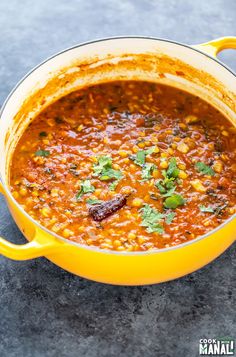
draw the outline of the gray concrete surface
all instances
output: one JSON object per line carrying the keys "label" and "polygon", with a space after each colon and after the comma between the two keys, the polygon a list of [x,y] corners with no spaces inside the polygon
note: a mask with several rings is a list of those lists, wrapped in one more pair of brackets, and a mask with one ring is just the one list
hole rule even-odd
{"label": "gray concrete surface", "polygon": [[[44,258],[23,262],[16,262],[0,257],[0,357],[7,357],[98,357],[198,357],[198,339],[225,336],[236,337],[235,294],[236,290],[235,275],[236,260],[234,246],[227,250],[220,258],[201,270],[181,279],[160,285],[144,287],[117,287],[95,283],[72,275],[55,266]],[[163,0],[155,1],[75,0],[47,0],[34,1],[0,0],[0,98],[1,104],[11,89],[26,72],[45,58],[62,49],[81,42],[103,37],[129,34],[148,35],[176,40],[187,43],[197,43],[225,35],[236,35],[236,2],[232,0],[213,0],[183,1]],[[0,234],[12,241],[20,243],[24,240],[13,221],[8,211],[3,198],[0,198]],[[226,51],[221,57],[227,64],[236,70],[236,52]]]}

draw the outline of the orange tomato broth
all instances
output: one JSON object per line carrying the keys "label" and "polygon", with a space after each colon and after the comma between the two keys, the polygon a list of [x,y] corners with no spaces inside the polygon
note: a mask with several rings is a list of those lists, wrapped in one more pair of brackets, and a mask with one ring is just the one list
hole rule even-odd
{"label": "orange tomato broth", "polygon": [[[31,122],[18,142],[12,158],[10,170],[10,183],[12,194],[26,212],[41,224],[59,235],[72,241],[105,249],[121,251],[142,251],[174,246],[196,238],[215,228],[235,213],[236,173],[236,129],[217,109],[198,97],[173,87],[142,81],[118,81],[93,86],[71,93],[48,107]],[[114,212],[98,222],[91,214],[92,208],[100,209],[99,205],[106,200],[108,206],[119,194],[125,196],[125,204]]]}

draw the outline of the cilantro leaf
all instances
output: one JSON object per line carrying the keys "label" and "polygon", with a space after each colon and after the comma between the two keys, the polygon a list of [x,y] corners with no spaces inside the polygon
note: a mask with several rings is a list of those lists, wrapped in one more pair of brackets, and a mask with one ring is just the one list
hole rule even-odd
{"label": "cilantro leaf", "polygon": [[93,176],[99,176],[100,180],[105,181],[112,180],[110,179],[114,179],[116,180],[110,184],[109,188],[111,191],[115,190],[116,186],[123,176],[122,172],[120,170],[116,170],[112,168],[112,161],[111,157],[107,156],[102,156],[98,159],[98,163],[94,165],[94,172]]}
{"label": "cilantro leaf", "polygon": [[47,133],[44,131],[43,131],[39,133],[39,136],[42,137],[47,137]]}
{"label": "cilantro leaf", "polygon": [[151,163],[147,163],[143,166],[142,173],[142,178],[144,181],[148,180],[152,178],[152,173],[153,171],[156,167],[157,166]]}
{"label": "cilantro leaf", "polygon": [[139,151],[138,153],[137,151],[136,157],[134,154],[134,163],[140,166],[143,166],[145,164],[145,160],[146,154],[145,156],[145,151]]}
{"label": "cilantro leaf", "polygon": [[165,220],[166,224],[169,224],[167,225],[171,224],[175,216],[175,213],[173,212],[171,212],[167,214]]}
{"label": "cilantro leaf", "polygon": [[166,200],[164,202],[164,206],[167,208],[175,209],[179,206],[184,205],[186,201],[182,196],[178,194],[175,194],[171,196],[166,198]]}
{"label": "cilantro leaf", "polygon": [[160,193],[163,197],[168,197],[172,196],[176,189],[175,181],[176,182],[177,182],[179,173],[180,171],[177,166],[177,161],[175,157],[172,157],[169,162],[168,169],[166,170],[162,170],[162,174],[164,177],[164,179],[160,179],[156,181],[155,186],[159,189]]}
{"label": "cilantro leaf", "polygon": [[198,162],[195,164],[195,168],[196,168],[198,172],[202,173],[204,175],[208,175],[213,176],[215,175],[215,171],[209,166],[202,162]]}
{"label": "cilantro leaf", "polygon": [[205,212],[214,213],[214,208],[210,206],[207,207],[203,205],[200,205],[199,207],[201,212]]}
{"label": "cilantro leaf", "polygon": [[169,162],[169,164],[168,168],[166,172],[167,177],[169,178],[173,177],[171,178],[177,178],[179,174],[179,170],[180,171],[177,166],[177,161],[175,157],[172,157]]}
{"label": "cilantro leaf", "polygon": [[156,181],[155,184],[155,185],[159,190],[161,194],[165,194],[166,192],[166,188],[164,187],[163,180],[160,179]]}
{"label": "cilantro leaf", "polygon": [[173,187],[174,185],[175,178],[173,177],[168,177],[167,172],[166,170],[162,170],[162,175],[164,176],[163,185],[166,186],[167,189],[169,189]]}
{"label": "cilantro leaf", "polygon": [[146,227],[146,231],[149,233],[158,232],[156,233],[162,234],[164,231],[164,229],[160,223],[164,217],[164,215],[153,208],[150,205],[146,204],[140,209],[140,211],[142,215],[142,224],[140,224],[144,227]]}
{"label": "cilantro leaf", "polygon": [[167,193],[162,194],[162,197],[168,197],[172,196],[175,192],[176,188],[176,186],[174,186],[172,187],[165,192]]}
{"label": "cilantro leaf", "polygon": [[155,146],[151,147],[149,149],[145,150],[145,155],[147,156],[148,155],[152,155],[150,154],[154,153],[155,149]]}
{"label": "cilantro leaf", "polygon": [[147,228],[147,232],[150,233],[156,232],[160,234],[163,234],[164,233],[164,229],[162,225],[160,224],[157,224],[153,225]]}
{"label": "cilantro leaf", "polygon": [[116,180],[114,181],[109,185],[109,189],[110,191],[114,191],[116,188],[120,180]]}
{"label": "cilantro leaf", "polygon": [[50,151],[44,150],[40,150],[42,149],[39,150],[35,152],[35,156],[44,157],[48,157],[50,155]]}
{"label": "cilantro leaf", "polygon": [[147,155],[151,155],[154,152],[155,148],[156,147],[152,147],[146,150],[141,150],[136,153],[136,155],[130,155],[129,158],[134,161],[135,164],[142,167],[145,163],[145,160]]}
{"label": "cilantro leaf", "polygon": [[79,200],[80,200],[80,199],[83,195],[87,193],[91,193],[95,191],[95,189],[93,185],[92,185],[90,180],[86,179],[88,180],[84,180],[81,184],[80,189],[76,196],[76,199]]}
{"label": "cilantro leaf", "polygon": [[111,168],[112,169],[106,169],[102,171],[100,178],[102,181],[106,181],[112,179],[117,179],[117,180],[121,179],[123,175],[122,175],[121,171],[117,170],[115,170]]}
{"label": "cilantro leaf", "polygon": [[175,192],[176,187],[173,181],[174,181],[174,178],[170,178],[170,179],[167,177],[166,176],[164,180],[160,179],[155,182],[155,186],[159,189],[160,192],[163,197],[167,197],[171,195]]}
{"label": "cilantro leaf", "polygon": [[108,169],[112,168],[112,161],[111,157],[107,156],[102,156],[98,158],[98,163],[93,166],[94,172],[93,176],[99,176],[104,170],[108,170]]}
{"label": "cilantro leaf", "polygon": [[91,205],[94,205],[103,203],[103,201],[102,200],[94,199],[90,199],[86,200],[86,204],[87,203]]}

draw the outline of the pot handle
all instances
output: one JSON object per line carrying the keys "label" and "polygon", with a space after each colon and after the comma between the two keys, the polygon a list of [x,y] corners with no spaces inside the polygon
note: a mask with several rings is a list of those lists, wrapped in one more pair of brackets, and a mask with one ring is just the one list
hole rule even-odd
{"label": "pot handle", "polygon": [[[31,241],[21,245],[13,244],[1,237],[0,238],[0,254],[11,259],[16,260],[26,260],[39,257],[45,256],[50,254],[55,253],[60,249],[65,246],[65,243],[53,237],[48,237],[47,233],[37,227],[35,232],[34,237]],[[4,194],[4,190],[2,185],[0,181],[0,193]]]}
{"label": "pot handle", "polygon": [[0,254],[8,258],[15,260],[27,260],[39,257],[45,256],[56,253],[60,249],[61,249],[64,244],[55,238],[49,240],[45,232],[36,230],[35,236],[32,241],[21,245],[14,244],[9,242],[0,236]]}
{"label": "pot handle", "polygon": [[219,52],[225,49],[236,49],[236,37],[222,37],[208,42],[196,45],[193,45],[192,47],[201,51],[213,57],[216,57]]}

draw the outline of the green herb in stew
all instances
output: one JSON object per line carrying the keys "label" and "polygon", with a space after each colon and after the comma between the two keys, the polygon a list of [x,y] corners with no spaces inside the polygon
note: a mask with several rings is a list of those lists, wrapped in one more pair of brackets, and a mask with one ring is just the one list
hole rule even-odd
{"label": "green herb in stew", "polygon": [[198,172],[202,173],[204,175],[214,176],[215,174],[214,170],[209,166],[202,162],[198,162],[195,164],[195,168],[196,168]]}
{"label": "green herb in stew", "polygon": [[84,180],[81,184],[80,189],[76,196],[76,199],[79,200],[80,200],[81,197],[85,194],[94,192],[95,190],[94,186],[92,185],[90,180],[88,179],[86,180]]}
{"label": "green herb in stew", "polygon": [[180,206],[184,205],[186,201],[180,194],[174,194],[171,196],[166,198],[166,200],[164,202],[164,206],[167,208],[175,209]]}
{"label": "green herb in stew", "polygon": [[35,156],[44,157],[48,157],[50,155],[50,151],[44,150],[39,150],[35,152]]}

